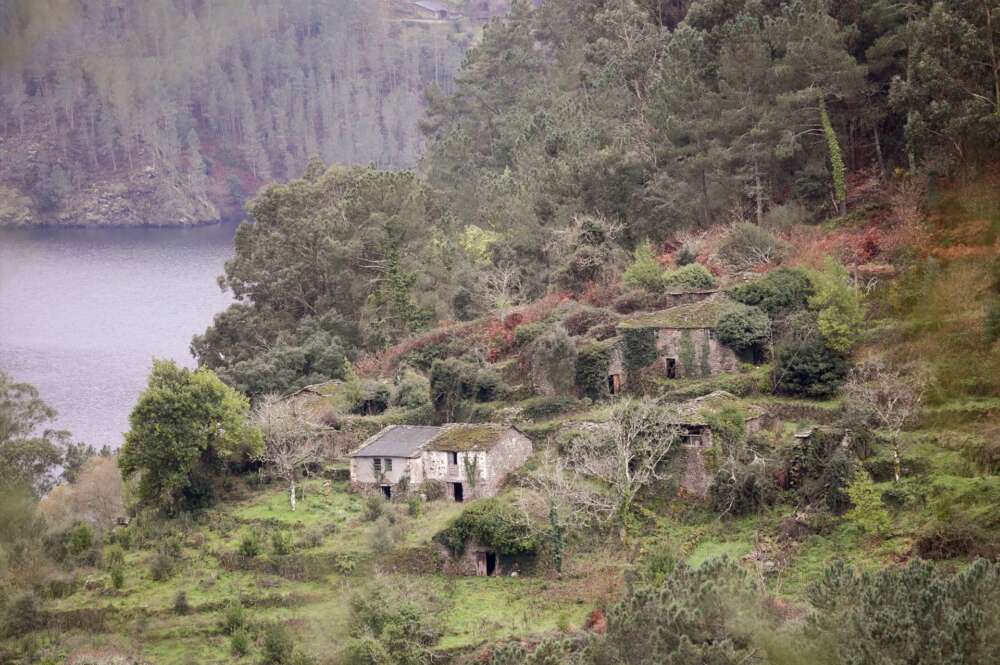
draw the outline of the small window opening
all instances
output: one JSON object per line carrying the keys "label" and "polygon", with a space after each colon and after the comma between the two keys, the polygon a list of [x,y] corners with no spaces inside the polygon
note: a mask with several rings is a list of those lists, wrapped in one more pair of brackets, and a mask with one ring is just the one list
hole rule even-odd
{"label": "small window opening", "polygon": [[448,451],[448,463],[454,465],[458,464],[458,452]]}

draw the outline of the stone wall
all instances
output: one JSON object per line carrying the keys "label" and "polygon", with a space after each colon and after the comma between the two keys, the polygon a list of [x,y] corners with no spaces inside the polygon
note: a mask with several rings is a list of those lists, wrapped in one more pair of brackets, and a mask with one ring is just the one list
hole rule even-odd
{"label": "stone wall", "polygon": [[663,329],[658,331],[657,342],[662,370],[666,376],[668,358],[675,361],[675,378],[699,377],[737,371],[738,365],[736,354],[729,348],[719,342],[712,330],[705,328],[700,329]]}
{"label": "stone wall", "polygon": [[[376,478],[374,470],[373,458],[365,457],[350,458],[351,479],[354,484],[389,484],[394,485],[399,482],[402,477],[408,476],[410,484],[419,484],[424,480],[423,467],[419,458],[383,458],[383,471],[381,477]],[[392,471],[387,473],[384,469],[385,459],[392,459]]]}
{"label": "stone wall", "polygon": [[[422,455],[424,479],[453,483],[460,482],[463,486],[463,494],[466,500],[495,496],[509,473],[521,467],[532,454],[532,444],[528,438],[515,429],[509,428],[501,435],[501,439],[493,445],[489,451],[478,451],[458,452],[458,465],[450,469],[447,451],[425,451]],[[466,462],[471,458],[476,459],[476,477],[472,484],[467,476]]]}

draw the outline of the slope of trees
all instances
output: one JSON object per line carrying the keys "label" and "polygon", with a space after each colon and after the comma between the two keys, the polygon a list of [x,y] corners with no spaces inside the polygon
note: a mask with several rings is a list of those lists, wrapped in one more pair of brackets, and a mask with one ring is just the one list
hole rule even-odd
{"label": "slope of trees", "polygon": [[0,11],[0,136],[4,136],[5,167],[0,169],[0,181],[30,200],[29,208],[40,219],[60,212],[93,181],[123,182],[137,173],[167,181],[184,198],[226,204],[239,201],[260,183],[301,175],[310,157],[347,164],[372,163],[387,169],[414,165],[422,140],[416,126],[427,84],[450,90],[452,73],[472,36],[453,24],[407,25],[388,14],[387,4],[346,0],[270,0],[205,2],[173,0],[127,3],[87,0],[76,3],[44,1],[4,3]]}

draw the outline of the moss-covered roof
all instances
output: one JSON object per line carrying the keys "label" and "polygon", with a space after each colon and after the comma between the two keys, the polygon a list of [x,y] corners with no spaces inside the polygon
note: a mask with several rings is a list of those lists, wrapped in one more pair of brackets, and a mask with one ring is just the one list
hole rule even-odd
{"label": "moss-covered roof", "polygon": [[443,427],[441,433],[434,438],[427,446],[427,450],[436,451],[450,451],[459,452],[475,450],[489,450],[499,441],[502,435],[509,427],[496,424],[450,424]]}
{"label": "moss-covered roof", "polygon": [[621,322],[618,327],[622,329],[640,329],[644,328],[663,329],[695,329],[714,328],[722,315],[732,305],[732,301],[724,295],[720,294],[698,302],[686,304],[632,318]]}
{"label": "moss-covered roof", "polygon": [[706,415],[718,411],[726,407],[739,407],[746,415],[747,421],[764,415],[765,411],[760,407],[755,405],[742,403],[740,399],[726,391],[719,390],[708,394],[679,404],[676,408],[675,425],[700,426],[708,425]]}

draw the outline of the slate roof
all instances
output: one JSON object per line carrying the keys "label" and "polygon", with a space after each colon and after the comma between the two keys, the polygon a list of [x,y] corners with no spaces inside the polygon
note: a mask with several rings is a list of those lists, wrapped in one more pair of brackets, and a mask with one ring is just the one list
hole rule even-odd
{"label": "slate roof", "polygon": [[441,433],[441,427],[423,426],[396,425],[387,428],[368,439],[363,446],[349,456],[354,457],[389,457],[406,458],[417,457],[423,447]]}
{"label": "slate roof", "polygon": [[761,407],[750,404],[742,404],[736,396],[726,391],[719,390],[708,394],[679,404],[676,408],[675,425],[686,425],[703,426],[708,424],[706,414],[719,410],[727,406],[738,406],[745,412],[747,421],[763,416],[765,412]]}
{"label": "slate roof", "polygon": [[416,6],[429,11],[436,12],[450,12],[452,8],[442,3],[431,0],[421,0],[411,3]]}
{"label": "slate roof", "polygon": [[701,301],[682,305],[632,318],[620,323],[619,328],[628,328],[639,329],[643,328],[666,329],[710,329],[715,327],[722,315],[734,303],[728,297],[718,294]]}

